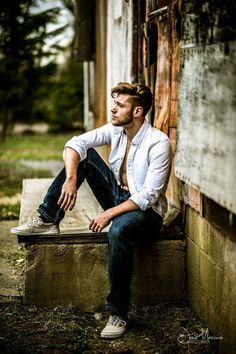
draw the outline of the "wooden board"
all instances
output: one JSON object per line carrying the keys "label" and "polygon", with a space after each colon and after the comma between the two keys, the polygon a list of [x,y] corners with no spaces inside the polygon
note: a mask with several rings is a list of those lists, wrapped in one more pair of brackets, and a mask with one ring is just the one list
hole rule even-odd
{"label": "wooden board", "polygon": [[[60,229],[62,234],[71,234],[86,233],[91,234],[91,231],[89,229],[89,219],[90,219],[99,213],[103,211],[103,210],[95,198],[87,183],[84,182],[78,191],[77,199],[75,207],[72,211],[67,211],[65,216],[60,225]],[[38,206],[42,203],[44,196],[53,179],[49,178],[45,179],[24,179],[23,182],[22,197],[19,222],[20,225],[26,223],[29,218],[37,213]],[[105,232],[109,229],[107,228],[103,231]]]}
{"label": "wooden board", "polygon": [[86,232],[79,232],[71,233],[70,230],[64,231],[58,234],[46,235],[35,234],[27,235],[18,235],[18,242],[21,243],[32,245],[41,244],[41,245],[64,244],[87,244],[85,243],[92,244],[107,244],[107,232],[98,233]]}

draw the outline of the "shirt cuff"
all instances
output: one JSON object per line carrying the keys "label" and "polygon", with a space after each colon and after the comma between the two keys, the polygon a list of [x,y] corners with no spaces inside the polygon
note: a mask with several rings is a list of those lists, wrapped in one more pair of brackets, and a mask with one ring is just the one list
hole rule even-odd
{"label": "shirt cuff", "polygon": [[133,201],[134,203],[138,205],[141,210],[145,211],[148,207],[149,201],[146,199],[145,199],[138,194],[140,193],[134,193],[129,199]]}
{"label": "shirt cuff", "polygon": [[67,148],[68,147],[74,150],[78,153],[80,157],[80,161],[83,161],[87,156],[87,150],[86,146],[81,146],[81,143],[80,146],[77,142],[73,141],[73,137],[72,139],[68,141],[65,145],[63,153],[63,158],[64,156],[66,147]]}

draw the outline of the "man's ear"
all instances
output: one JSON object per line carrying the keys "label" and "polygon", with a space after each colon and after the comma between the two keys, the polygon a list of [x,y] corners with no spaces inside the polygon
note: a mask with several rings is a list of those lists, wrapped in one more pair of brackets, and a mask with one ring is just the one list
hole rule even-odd
{"label": "man's ear", "polygon": [[138,116],[142,116],[143,114],[143,108],[140,106],[136,106],[134,109],[134,115],[138,117]]}

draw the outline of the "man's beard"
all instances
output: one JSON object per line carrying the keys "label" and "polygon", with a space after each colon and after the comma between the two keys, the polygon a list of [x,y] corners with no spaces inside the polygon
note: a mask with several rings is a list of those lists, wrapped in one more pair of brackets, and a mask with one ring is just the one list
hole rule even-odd
{"label": "man's beard", "polygon": [[131,124],[133,121],[133,113],[130,113],[130,115],[124,118],[123,119],[122,121],[118,121],[112,122],[113,125],[118,126],[122,126]]}

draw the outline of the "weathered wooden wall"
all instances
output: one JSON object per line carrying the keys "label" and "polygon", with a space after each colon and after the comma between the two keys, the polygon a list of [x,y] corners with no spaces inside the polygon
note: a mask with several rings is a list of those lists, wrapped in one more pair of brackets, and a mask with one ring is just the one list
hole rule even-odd
{"label": "weathered wooden wall", "polygon": [[184,1],[184,15],[181,51],[181,69],[180,102],[177,148],[175,170],[177,176],[189,184],[196,187],[204,194],[229,210],[236,213],[236,190],[235,186],[236,176],[236,102],[235,98],[236,66],[236,22],[235,18],[236,8],[236,1],[220,1],[216,2],[212,0],[190,1]]}
{"label": "weathered wooden wall", "polygon": [[[149,46],[156,49],[156,57],[155,68],[151,67],[143,71],[146,72],[145,78],[146,84],[152,87],[152,83],[154,80],[154,88],[153,86],[154,99],[153,126],[165,132],[169,137],[171,142],[174,158],[175,159],[176,140],[178,115],[178,106],[179,100],[178,96],[179,90],[180,53],[180,7],[181,1],[177,0],[170,1],[162,0],[155,9],[157,14],[147,13],[147,20],[156,27],[156,43],[154,42],[155,36],[153,36],[153,43]],[[172,171],[167,193],[169,204],[181,209],[181,204],[179,199],[180,189],[180,182],[176,177],[173,169]],[[144,52],[146,59],[148,49],[146,44]],[[150,11],[149,6],[146,11]]]}
{"label": "weathered wooden wall", "polygon": [[170,60],[171,44],[169,37],[169,27],[168,14],[167,14],[157,19],[158,33],[158,42],[157,65],[157,75],[155,89],[155,113],[154,126],[168,134],[169,130],[170,106],[170,98],[171,78],[170,76],[171,64]]}

